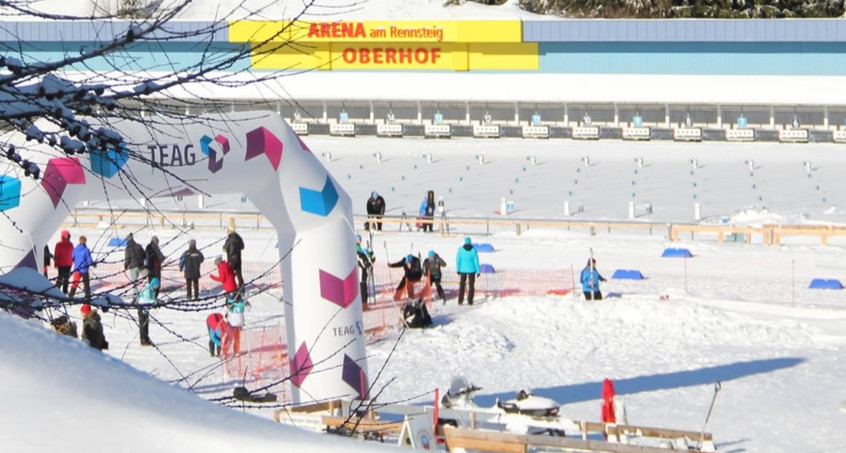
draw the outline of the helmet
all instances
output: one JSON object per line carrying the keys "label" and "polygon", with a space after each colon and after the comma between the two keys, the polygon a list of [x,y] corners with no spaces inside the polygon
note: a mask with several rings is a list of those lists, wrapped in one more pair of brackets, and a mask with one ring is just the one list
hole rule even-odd
{"label": "helmet", "polygon": [[434,257],[435,256],[435,252],[431,250],[428,252],[428,256],[430,257]]}
{"label": "helmet", "polygon": [[409,261],[413,260],[414,256],[410,254],[406,256],[406,260]]}

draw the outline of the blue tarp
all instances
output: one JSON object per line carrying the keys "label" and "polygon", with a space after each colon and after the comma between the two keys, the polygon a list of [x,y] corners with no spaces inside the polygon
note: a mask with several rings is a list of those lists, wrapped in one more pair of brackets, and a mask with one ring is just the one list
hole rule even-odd
{"label": "blue tarp", "polygon": [[840,281],[836,279],[813,279],[808,288],[815,289],[844,289]]}
{"label": "blue tarp", "polygon": [[494,252],[494,247],[489,243],[475,243],[477,244],[473,244],[474,248],[480,253],[490,253]]}
{"label": "blue tarp", "polygon": [[480,267],[481,273],[495,273],[495,270],[493,266],[489,264],[480,264]]}
{"label": "blue tarp", "polygon": [[111,238],[108,243],[108,246],[115,247],[121,247],[125,246],[127,241],[123,238],[119,238],[115,237],[116,238]]}
{"label": "blue tarp", "polygon": [[614,279],[624,279],[641,280],[645,278],[639,270],[634,270],[616,269],[612,277]]}
{"label": "blue tarp", "polygon": [[689,250],[684,248],[667,248],[662,252],[662,257],[674,257],[689,258],[693,256]]}

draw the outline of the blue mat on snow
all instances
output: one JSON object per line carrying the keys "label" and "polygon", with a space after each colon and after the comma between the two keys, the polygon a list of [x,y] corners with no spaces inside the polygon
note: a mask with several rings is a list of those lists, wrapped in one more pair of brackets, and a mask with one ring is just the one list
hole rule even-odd
{"label": "blue mat on snow", "polygon": [[494,247],[489,243],[476,243],[478,244],[473,244],[474,248],[478,251],[476,252],[485,253],[490,253],[494,252]]}
{"label": "blue mat on snow", "polygon": [[116,238],[111,238],[108,243],[108,246],[113,247],[121,247],[125,246],[127,241],[123,238],[119,238],[115,237]]}
{"label": "blue mat on snow", "polygon": [[495,273],[495,270],[493,266],[489,264],[480,264],[480,267],[481,273]]}
{"label": "blue mat on snow", "polygon": [[689,250],[684,248],[668,248],[663,251],[661,257],[674,257],[689,258],[693,256]]}
{"label": "blue mat on snow", "polygon": [[612,277],[614,279],[622,279],[641,280],[645,278],[639,270],[634,270],[616,269]]}
{"label": "blue mat on snow", "polygon": [[840,281],[836,279],[813,279],[808,288],[813,289],[844,289]]}

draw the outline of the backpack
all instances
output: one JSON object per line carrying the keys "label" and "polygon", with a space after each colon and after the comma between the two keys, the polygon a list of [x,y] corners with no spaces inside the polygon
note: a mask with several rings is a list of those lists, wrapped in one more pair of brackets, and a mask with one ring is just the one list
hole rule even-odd
{"label": "backpack", "polygon": [[403,317],[407,326],[410,328],[415,328],[430,327],[432,324],[432,319],[428,312],[425,304],[421,298],[416,301],[407,303],[403,309]]}

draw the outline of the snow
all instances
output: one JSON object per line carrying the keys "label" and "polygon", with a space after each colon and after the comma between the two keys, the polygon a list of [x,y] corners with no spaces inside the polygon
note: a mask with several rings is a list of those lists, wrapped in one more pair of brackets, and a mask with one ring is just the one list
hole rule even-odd
{"label": "snow", "polygon": [[[516,296],[480,299],[473,308],[435,304],[433,329],[391,332],[368,347],[369,371],[381,401],[431,402],[435,387],[445,391],[454,376],[463,376],[483,389],[477,401],[489,404],[524,387],[562,403],[564,416],[598,421],[602,380],[608,376],[625,399],[630,424],[701,430],[717,381],[722,383],[707,430],[713,432],[720,452],[843,451],[846,447],[842,403],[846,398],[846,317],[842,292],[806,289],[811,278],[842,278],[844,244],[833,239],[828,247],[806,239],[791,240],[784,246],[726,243],[705,239],[668,242],[665,228],[639,233],[534,228],[517,236],[513,228],[500,228],[485,237],[481,228],[461,227],[450,236],[397,232],[394,226],[373,237],[378,263],[396,260],[408,251],[438,250],[452,266],[452,256],[466,234],[495,246],[496,252],[481,257],[498,269],[579,271],[592,248],[599,271],[610,280],[601,286],[607,300],[592,302],[569,296]],[[415,213],[421,197],[430,187],[444,197],[450,216],[489,217],[503,196],[516,202],[514,217],[561,219],[566,198],[584,207],[577,220],[624,220],[628,200],[652,204],[653,212],[637,221],[692,222],[694,183],[707,221],[750,225],[768,222],[846,224],[840,198],[846,191],[841,173],[846,157],[838,145],[696,144],[453,139],[447,140],[306,137],[316,156],[331,150],[333,161],[326,164],[362,212],[366,196],[375,188],[385,196],[390,214]],[[238,381],[223,374],[218,360],[208,356],[204,320],[209,311],[183,312],[160,309],[152,312],[151,336],[157,348],[141,348],[132,322],[116,309],[102,314],[110,350],[100,353],[75,340],[55,335],[45,324],[0,313],[0,402],[0,443],[5,451],[139,451],[174,452],[284,451],[317,452],[340,446],[344,451],[380,451],[390,447],[303,432],[272,422],[272,410],[241,411],[205,401],[227,395]],[[343,17],[439,17],[441,0],[371,1]],[[194,237],[212,262],[223,232],[198,230],[182,234],[172,229],[150,227],[134,234],[141,244],[157,234],[171,259]],[[279,326],[282,309],[278,290],[252,298],[246,329]],[[275,261],[273,233],[238,227],[247,244],[245,261]],[[105,237],[123,237],[129,228],[94,231],[71,229],[74,238],[88,233],[96,257],[109,257]],[[614,269],[640,269],[648,279],[640,281],[611,280]],[[695,258],[684,260],[659,257],[664,247],[689,247]],[[214,209],[244,209],[235,197],[206,200]],[[376,165],[371,153],[381,151],[384,163]],[[692,158],[700,160],[701,168],[690,174]],[[76,305],[68,313],[82,327]],[[474,157],[483,151],[487,157],[483,166]],[[429,165],[421,156],[427,152],[436,156]],[[813,171],[805,170],[804,161],[813,161]],[[539,165],[531,166],[528,156],[535,155]],[[591,166],[584,166],[582,156],[590,156]],[[744,162],[754,160],[752,175]],[[643,169],[633,164],[643,156]]]}

